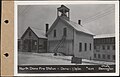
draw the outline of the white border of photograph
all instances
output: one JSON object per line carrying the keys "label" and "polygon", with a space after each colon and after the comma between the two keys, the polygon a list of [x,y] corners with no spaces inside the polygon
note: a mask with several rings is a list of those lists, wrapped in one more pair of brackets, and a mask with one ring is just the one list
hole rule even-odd
{"label": "white border of photograph", "polygon": [[[14,1],[14,76],[119,76],[119,1]],[[116,68],[115,73],[31,73],[33,74],[29,73],[22,73],[24,74],[18,73],[18,47],[17,49],[18,45],[17,47],[18,32],[18,12],[17,14],[18,5],[56,5],[58,4],[115,4],[115,38],[116,36],[115,41],[116,39],[115,43],[116,49],[115,51],[116,57],[115,63],[116,61],[115,65],[116,63],[115,70]]]}

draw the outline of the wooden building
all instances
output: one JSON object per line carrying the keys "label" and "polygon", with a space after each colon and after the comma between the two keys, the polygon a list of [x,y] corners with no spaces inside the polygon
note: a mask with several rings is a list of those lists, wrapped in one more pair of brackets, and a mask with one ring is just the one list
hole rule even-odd
{"label": "wooden building", "polygon": [[18,45],[18,47],[19,51],[26,52],[33,52],[38,53],[43,52],[47,52],[47,48],[46,50],[47,46],[47,39],[45,35],[45,32],[42,30],[36,28],[30,27],[29,26],[22,36],[20,40],[19,38]]}
{"label": "wooden building", "polygon": [[94,59],[97,60],[110,61],[115,61],[115,34],[101,34],[103,35],[98,35],[94,36]]}
{"label": "wooden building", "polygon": [[81,58],[92,59],[93,57],[93,33],[92,33],[86,29],[82,24],[81,26],[81,20],[78,20],[78,23],[76,23],[70,20],[70,9],[63,5],[60,6],[62,7],[57,8],[57,17],[56,19],[50,28],[47,33],[48,39],[47,47],[48,51],[48,52],[61,53],[65,54],[66,55],[72,55],[76,57]]}

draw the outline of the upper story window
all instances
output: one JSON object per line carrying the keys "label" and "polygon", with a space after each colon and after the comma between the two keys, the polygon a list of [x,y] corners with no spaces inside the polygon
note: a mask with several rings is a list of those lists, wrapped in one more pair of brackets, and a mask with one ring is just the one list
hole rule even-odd
{"label": "upper story window", "polygon": [[103,44],[102,49],[105,50],[105,46]]}
{"label": "upper story window", "polygon": [[85,43],[85,51],[87,51],[87,43]]}
{"label": "upper story window", "polygon": [[110,50],[110,46],[108,44],[107,49]]}
{"label": "upper story window", "polygon": [[83,51],[82,50],[82,43],[79,43],[79,52]]}
{"label": "upper story window", "polygon": [[112,56],[113,60],[115,60],[115,55]]}
{"label": "upper story window", "polygon": [[98,52],[100,51],[100,46],[99,45],[95,46],[96,50],[95,48],[96,52]]}
{"label": "upper story window", "polygon": [[96,49],[96,46],[94,46],[94,49]]}
{"label": "upper story window", "polygon": [[67,36],[67,28],[64,28],[63,31],[63,36]]}
{"label": "upper story window", "polygon": [[101,58],[101,56],[102,55],[98,54],[98,58]]}
{"label": "upper story window", "polygon": [[94,58],[96,58],[96,54],[94,54]]}
{"label": "upper story window", "polygon": [[103,59],[107,58],[105,56],[105,54],[102,55]]}
{"label": "upper story window", "polygon": [[107,55],[107,58],[110,59],[110,55]]}
{"label": "upper story window", "polygon": [[90,44],[90,51],[91,49],[91,42]]}
{"label": "upper story window", "polygon": [[115,45],[113,45],[112,49],[115,50]]}
{"label": "upper story window", "polygon": [[56,37],[56,30],[54,30],[54,37]]}
{"label": "upper story window", "polygon": [[31,32],[29,32],[29,36],[31,36]]}

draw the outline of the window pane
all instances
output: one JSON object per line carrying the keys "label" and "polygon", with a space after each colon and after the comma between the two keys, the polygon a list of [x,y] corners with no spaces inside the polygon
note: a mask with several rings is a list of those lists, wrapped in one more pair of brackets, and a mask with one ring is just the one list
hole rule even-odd
{"label": "window pane", "polygon": [[107,55],[107,58],[110,59],[110,55]]}
{"label": "window pane", "polygon": [[63,30],[63,35],[66,36],[67,36],[67,29],[65,27]]}
{"label": "window pane", "polygon": [[79,43],[79,51],[82,51],[82,43]]}
{"label": "window pane", "polygon": [[56,30],[54,30],[54,37],[56,37]]}
{"label": "window pane", "polygon": [[105,50],[105,46],[103,44],[102,49]]}
{"label": "window pane", "polygon": [[101,58],[100,54],[98,54],[98,58]]}
{"label": "window pane", "polygon": [[110,46],[108,44],[107,49],[110,50]]}
{"label": "window pane", "polygon": [[96,54],[94,54],[94,58],[96,58]]}
{"label": "window pane", "polygon": [[105,59],[105,54],[102,55],[103,59]]}
{"label": "window pane", "polygon": [[113,60],[115,60],[115,55],[113,55]]}
{"label": "window pane", "polygon": [[85,51],[87,51],[87,43],[85,43]]}
{"label": "window pane", "polygon": [[90,44],[90,51],[91,49],[91,42]]}
{"label": "window pane", "polygon": [[113,45],[113,50],[115,50],[115,45]]}
{"label": "window pane", "polygon": [[96,46],[94,46],[94,49],[96,49]]}
{"label": "window pane", "polygon": [[29,36],[31,36],[31,32],[29,32]]}

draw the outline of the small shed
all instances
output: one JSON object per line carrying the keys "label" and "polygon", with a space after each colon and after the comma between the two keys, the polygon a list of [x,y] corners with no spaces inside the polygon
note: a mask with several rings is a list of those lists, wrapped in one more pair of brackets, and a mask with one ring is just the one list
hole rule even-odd
{"label": "small shed", "polygon": [[28,27],[27,29],[22,36],[20,40],[21,42],[20,46],[21,45],[20,47],[22,47],[21,50],[23,52],[35,52],[36,53],[47,52],[47,39],[45,35],[45,32],[44,31],[37,28],[32,27]]}

